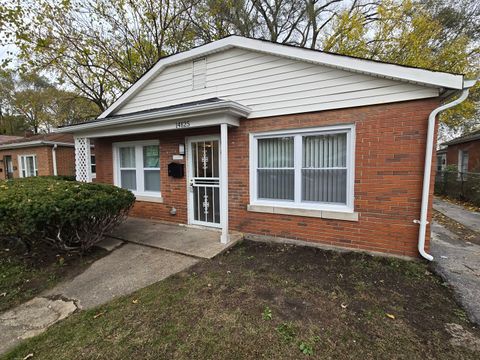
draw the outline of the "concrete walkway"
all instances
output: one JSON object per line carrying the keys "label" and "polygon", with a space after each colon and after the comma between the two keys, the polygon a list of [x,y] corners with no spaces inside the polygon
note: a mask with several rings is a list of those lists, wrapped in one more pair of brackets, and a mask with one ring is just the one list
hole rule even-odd
{"label": "concrete walkway", "polygon": [[230,232],[230,242],[227,244],[220,243],[220,231],[205,229],[195,228],[167,223],[153,220],[130,217],[111,234],[111,237],[132,243],[143,245],[199,258],[205,258],[210,259],[227,249],[243,238],[243,234],[236,232]]}
{"label": "concrete walkway", "polygon": [[[437,273],[439,273],[446,282],[452,286],[459,301],[465,309],[470,320],[480,325],[480,245],[469,242],[437,223],[433,222],[432,227],[432,233],[431,252],[434,257],[434,267]],[[462,216],[469,211],[463,208],[458,209],[459,206],[435,199],[435,209],[471,229],[479,226],[474,220],[477,214],[475,213]]]}
{"label": "concrete walkway", "polygon": [[133,244],[125,244],[107,256],[93,263],[87,270],[70,281],[58,285],[44,294],[48,297],[56,297],[61,296],[68,299],[74,299],[78,309],[89,309],[105,303],[117,297],[128,294],[166,278],[171,275],[183,270],[198,262],[195,258],[157,249]]}
{"label": "concrete walkway", "polygon": [[473,231],[480,233],[480,213],[467,210],[464,206],[457,205],[439,198],[434,198],[433,205],[434,209],[440,212],[446,216],[462,224],[466,227]]}
{"label": "concrete walkway", "polygon": [[166,278],[189,267],[198,262],[198,258],[164,250],[153,247],[121,242],[110,238],[103,243],[103,247],[111,252],[106,256],[96,261],[85,271],[73,279],[60,284],[44,293],[40,296],[9,311],[0,314],[0,355],[24,339],[40,334],[53,324],[67,317],[79,309],[89,309],[105,303],[117,297],[129,294],[137,290]]}

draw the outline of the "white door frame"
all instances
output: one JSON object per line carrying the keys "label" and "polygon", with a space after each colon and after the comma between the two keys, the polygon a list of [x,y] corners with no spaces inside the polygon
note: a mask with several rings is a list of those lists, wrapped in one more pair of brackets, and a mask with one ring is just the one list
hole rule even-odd
{"label": "white door frame", "polygon": [[[199,136],[186,137],[187,157],[186,161],[187,169],[187,202],[188,224],[193,225],[197,225],[216,228],[221,228],[224,215],[222,211],[222,206],[221,185],[222,181],[221,174],[222,176],[221,167],[221,150],[220,135],[203,135]],[[193,158],[191,146],[192,143],[200,141],[211,141],[214,140],[218,141],[219,158],[214,160],[218,161],[219,167],[219,175],[218,175],[220,184],[219,189],[220,219],[220,223],[214,223],[199,221],[194,219],[193,198],[193,191],[191,187],[191,182],[193,179]]]}

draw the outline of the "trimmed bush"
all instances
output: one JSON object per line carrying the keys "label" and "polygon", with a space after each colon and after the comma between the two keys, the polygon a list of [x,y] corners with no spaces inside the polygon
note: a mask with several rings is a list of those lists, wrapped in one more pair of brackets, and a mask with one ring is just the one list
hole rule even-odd
{"label": "trimmed bush", "polygon": [[33,177],[30,178],[0,181],[0,237],[4,238],[20,240],[30,249],[38,243],[45,243],[59,250],[84,252],[100,240],[117,225],[125,219],[136,198],[130,191],[118,188],[112,185],[79,182],[49,177]]}

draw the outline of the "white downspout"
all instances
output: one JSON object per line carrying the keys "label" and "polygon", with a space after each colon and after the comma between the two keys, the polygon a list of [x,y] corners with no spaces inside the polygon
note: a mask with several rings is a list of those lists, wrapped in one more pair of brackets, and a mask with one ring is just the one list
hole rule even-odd
{"label": "white downspout", "polygon": [[427,140],[425,156],[424,174],[423,183],[422,198],[420,220],[414,220],[414,222],[420,224],[418,240],[418,250],[422,257],[430,261],[433,261],[433,256],[429,254],[425,251],[425,247],[426,227],[428,223],[427,218],[431,176],[431,171],[433,152],[434,137],[436,116],[441,112],[462,103],[468,96],[469,90],[476,82],[476,80],[464,82],[464,88],[459,98],[453,101],[443,105],[435,109],[430,113],[428,121]]}
{"label": "white downspout", "polygon": [[57,161],[56,154],[57,144],[53,144],[55,145],[52,148],[52,152],[53,170],[54,176],[56,176],[58,175],[57,166]]}

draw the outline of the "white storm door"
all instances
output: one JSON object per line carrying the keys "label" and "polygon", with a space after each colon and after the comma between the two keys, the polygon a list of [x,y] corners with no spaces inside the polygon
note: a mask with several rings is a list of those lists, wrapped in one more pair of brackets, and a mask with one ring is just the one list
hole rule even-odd
{"label": "white storm door", "polygon": [[187,143],[188,149],[188,171],[189,175],[188,188],[189,223],[194,224],[207,226],[220,227],[220,163],[219,158],[220,152],[219,148],[220,140],[218,136],[204,136],[200,137],[190,138]]}

